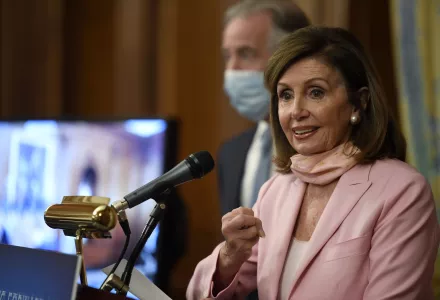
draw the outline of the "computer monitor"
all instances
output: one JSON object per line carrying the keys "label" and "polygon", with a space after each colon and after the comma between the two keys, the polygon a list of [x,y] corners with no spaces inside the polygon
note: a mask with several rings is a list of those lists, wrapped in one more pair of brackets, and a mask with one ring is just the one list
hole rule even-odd
{"label": "computer monitor", "polygon": [[[44,223],[44,212],[50,205],[61,202],[63,196],[74,195],[91,195],[109,197],[111,201],[115,201],[170,169],[176,164],[177,134],[177,121],[158,118],[95,120],[13,120],[0,121],[0,242],[24,247],[57,251],[65,253],[75,253],[74,238],[64,236],[63,231],[50,228]],[[88,269],[89,285],[98,288],[105,276],[99,269],[115,262],[122,248],[125,239],[119,227],[112,232],[113,240],[86,240],[84,248],[84,259]],[[161,237],[163,228],[174,228],[169,222],[177,222],[166,216],[150,237],[136,267],[154,282],[167,276],[170,259],[162,254],[170,251],[163,245],[173,239]],[[130,249],[134,246],[155,204],[154,200],[149,200],[127,212],[133,234]],[[163,261],[165,274],[161,267]],[[176,205],[175,198],[172,205]]]}

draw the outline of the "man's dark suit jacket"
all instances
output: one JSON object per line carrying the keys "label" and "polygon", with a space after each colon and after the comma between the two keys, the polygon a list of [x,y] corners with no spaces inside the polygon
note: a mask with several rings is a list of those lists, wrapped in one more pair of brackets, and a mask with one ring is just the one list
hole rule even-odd
{"label": "man's dark suit jacket", "polygon": [[[258,126],[253,127],[239,135],[232,138],[224,143],[219,150],[217,161],[217,169],[218,187],[220,195],[220,201],[221,213],[223,215],[240,206],[241,189],[247,153],[251,145]],[[258,292],[254,291],[245,299],[250,300],[258,299]]]}
{"label": "man's dark suit jacket", "polygon": [[239,135],[232,138],[224,143],[219,150],[217,161],[217,171],[218,185],[220,196],[220,206],[222,215],[223,215],[240,206],[240,201],[242,182],[243,179],[247,153],[252,143],[257,128],[256,126],[246,131]]}

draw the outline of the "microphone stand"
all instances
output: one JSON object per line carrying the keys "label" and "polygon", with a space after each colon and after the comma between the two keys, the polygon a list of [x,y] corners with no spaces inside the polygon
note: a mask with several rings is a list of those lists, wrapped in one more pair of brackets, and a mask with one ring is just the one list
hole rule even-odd
{"label": "microphone stand", "polygon": [[174,188],[169,188],[157,196],[151,198],[157,202],[154,208],[150,214],[150,218],[147,223],[143,230],[142,234],[134,248],[128,260],[121,278],[113,274],[106,284],[110,288],[115,288],[118,294],[126,296],[129,290],[129,286],[134,266],[142,251],[148,239],[156,227],[163,217],[164,213],[166,209],[166,203],[171,193]]}
{"label": "microphone stand", "polygon": [[85,264],[83,256],[83,233],[81,229],[78,229],[76,232],[75,240],[76,254],[81,257],[80,279],[80,281],[82,285],[86,285],[88,284],[87,279]]}

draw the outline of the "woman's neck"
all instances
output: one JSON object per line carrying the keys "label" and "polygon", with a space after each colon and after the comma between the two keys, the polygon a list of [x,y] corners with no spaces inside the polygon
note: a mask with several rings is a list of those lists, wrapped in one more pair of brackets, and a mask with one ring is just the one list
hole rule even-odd
{"label": "woman's neck", "polygon": [[306,192],[307,196],[322,198],[326,198],[322,196],[326,196],[330,197],[336,187],[337,183],[339,182],[339,178],[325,185],[319,185],[311,183],[307,184]]}
{"label": "woman's neck", "polygon": [[326,206],[339,180],[335,180],[330,183],[325,185],[307,184],[303,200],[301,206],[299,214],[297,218],[296,226],[294,236],[297,240],[304,241],[308,241],[311,237]]}

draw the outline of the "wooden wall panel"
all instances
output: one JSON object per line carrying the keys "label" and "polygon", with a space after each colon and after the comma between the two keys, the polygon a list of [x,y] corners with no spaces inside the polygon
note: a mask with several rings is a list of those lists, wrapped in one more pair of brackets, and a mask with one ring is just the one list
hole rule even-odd
{"label": "wooden wall panel", "polygon": [[73,1],[65,1],[64,17],[63,21],[64,27],[63,33],[64,55],[63,110],[66,115],[86,117],[110,116],[115,113],[114,109],[115,97],[114,93],[115,75],[115,49],[114,45],[115,37],[114,11],[115,7],[114,0],[77,0]]}
{"label": "wooden wall panel", "polygon": [[397,105],[397,91],[396,78],[392,48],[390,12],[390,5],[389,1],[376,0],[364,1],[351,0],[350,5],[350,19],[349,28],[359,39],[371,56],[374,62],[383,83],[386,95],[393,113],[397,116],[398,112]]}
{"label": "wooden wall panel", "polygon": [[156,73],[156,93],[155,106],[157,114],[179,116],[178,97],[178,91],[176,90],[178,74],[177,73],[178,45],[177,34],[179,7],[179,0],[168,0],[159,2],[158,10],[157,31],[156,36],[158,37],[156,41],[157,52]]}
{"label": "wooden wall panel", "polygon": [[116,1],[115,5],[114,36],[114,61],[115,65],[114,76],[114,111],[117,115],[124,116],[130,116],[134,115],[141,116],[155,111],[156,87],[155,73],[156,65],[156,47],[155,47],[157,27],[156,5],[158,1],[146,0],[133,0],[131,1]]}
{"label": "wooden wall panel", "polygon": [[1,0],[1,74],[0,117],[42,117],[58,115],[62,109],[60,104],[61,90],[62,38],[61,33],[62,3],[58,0],[16,0],[12,1]]}
{"label": "wooden wall panel", "polygon": [[64,79],[63,92],[64,114],[83,117],[139,117],[154,113],[155,95],[155,49],[154,45],[155,41],[156,27],[154,1],[138,0],[128,1],[106,0],[77,0],[65,2],[64,17],[64,36]]}
{"label": "wooden wall panel", "polygon": [[350,0],[293,0],[307,15],[312,23],[318,25],[335,26],[344,28],[348,28],[349,18],[349,6]]}

